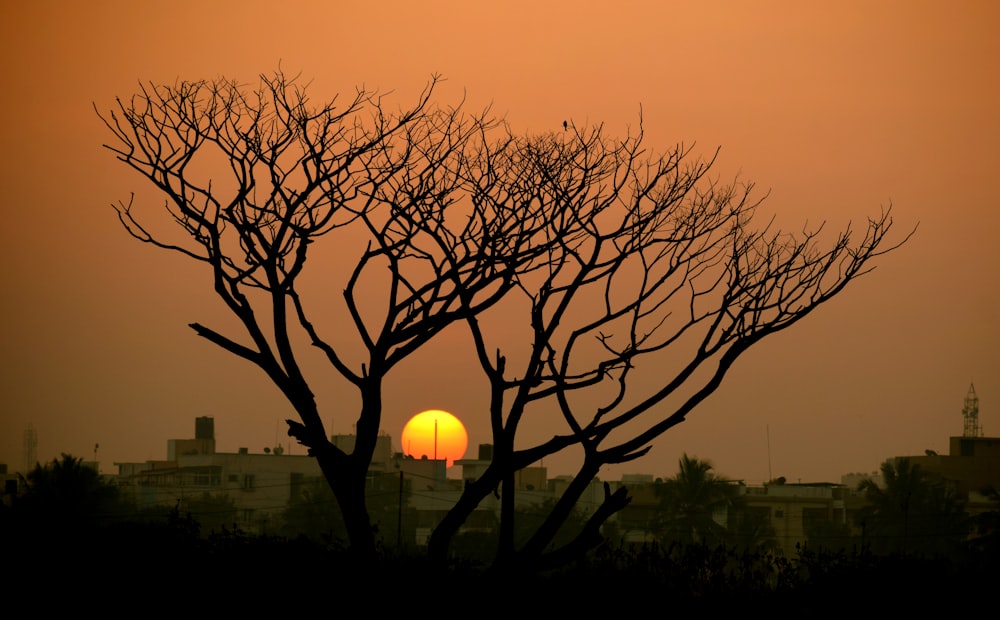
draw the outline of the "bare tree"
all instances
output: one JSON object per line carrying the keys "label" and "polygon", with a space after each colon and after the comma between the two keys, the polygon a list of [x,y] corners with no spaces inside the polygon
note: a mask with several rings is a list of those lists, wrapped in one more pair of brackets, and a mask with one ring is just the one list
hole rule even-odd
{"label": "bare tree", "polygon": [[[466,314],[482,367],[491,385],[490,418],[494,444],[493,461],[480,478],[467,484],[459,501],[434,532],[430,543],[432,557],[444,559],[451,536],[486,495],[502,488],[499,565],[543,565],[597,545],[601,524],[630,501],[624,487],[613,493],[605,483],[605,499],[575,540],[561,549],[548,549],[555,535],[602,466],[630,461],[646,454],[655,439],[680,422],[717,388],[736,359],[763,338],[793,325],[872,268],[872,260],[906,241],[886,241],[893,222],[886,209],[858,236],[851,228],[824,238],[822,228],[793,235],[752,225],[761,200],[752,198],[753,186],[714,181],[707,176],[714,160],[697,160],[681,145],[659,157],[646,154],[641,127],[637,134],[615,142],[600,127],[521,140],[500,174],[495,159],[474,166],[471,176],[479,202],[534,204],[559,232],[551,231],[544,268],[519,274],[515,291],[489,312]],[[513,549],[514,472],[567,448],[580,454],[578,473],[542,525],[521,549]],[[524,337],[490,335],[490,312],[502,312],[509,322],[520,310]],[[541,419],[548,429],[561,422],[564,431],[542,441],[524,440],[523,428]]]}
{"label": "bare tree", "polygon": [[[488,493],[503,491],[499,565],[536,565],[585,550],[600,539],[600,525],[629,502],[626,489],[610,492],[572,543],[554,551],[550,543],[602,466],[636,459],[716,389],[737,357],[762,338],[792,325],[871,268],[871,260],[899,245],[886,242],[893,221],[885,210],[858,239],[850,228],[822,244],[822,229],[795,237],[751,225],[757,205],[750,187],[720,183],[707,177],[714,160],[698,161],[681,145],[658,157],[647,154],[641,133],[613,141],[600,127],[521,137],[486,112],[476,115],[431,105],[436,77],[411,107],[391,114],[378,94],[360,90],[348,101],[313,105],[298,82],[276,72],[253,87],[220,80],[148,86],[101,117],[115,140],[106,147],[166,196],[166,218],[142,216],[132,200],[115,205],[122,224],[137,239],[203,263],[212,275],[215,292],[242,327],[242,334],[226,334],[199,323],[190,324],[197,334],[263,370],[297,412],[288,432],[315,456],[338,501],[353,550],[370,557],[376,549],[363,489],[381,423],[383,386],[391,369],[451,325],[465,324],[486,377],[495,458],[482,476],[470,483],[431,538],[431,556],[445,558],[451,538]],[[530,540],[518,550],[513,543],[514,473],[564,449],[582,455],[575,479]],[[355,415],[356,445],[349,454],[330,443],[302,361],[302,344],[319,350],[332,371],[356,391],[361,406]],[[316,309],[301,293],[311,247],[330,237],[361,248],[343,283],[344,320],[321,326]],[[524,435],[533,421],[560,422],[564,431],[540,442]],[[521,340],[493,330],[517,315],[526,332]],[[347,333],[357,335],[363,362],[340,344]],[[175,225],[180,235],[148,224],[158,219]]]}

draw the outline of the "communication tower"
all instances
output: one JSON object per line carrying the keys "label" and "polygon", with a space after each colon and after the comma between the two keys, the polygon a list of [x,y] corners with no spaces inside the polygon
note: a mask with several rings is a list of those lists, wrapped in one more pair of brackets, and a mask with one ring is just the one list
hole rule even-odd
{"label": "communication tower", "polygon": [[963,437],[982,437],[982,430],[979,424],[978,412],[979,410],[979,402],[973,384],[970,384],[969,390],[965,398],[963,410],[964,426]]}
{"label": "communication tower", "polygon": [[24,475],[32,470],[37,463],[37,446],[38,442],[37,433],[30,424],[24,432],[23,441]]}

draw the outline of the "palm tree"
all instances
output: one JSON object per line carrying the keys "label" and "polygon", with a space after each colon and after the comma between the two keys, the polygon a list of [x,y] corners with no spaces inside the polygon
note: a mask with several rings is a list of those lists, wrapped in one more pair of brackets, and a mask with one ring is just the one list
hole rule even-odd
{"label": "palm tree", "polygon": [[715,474],[710,461],[697,459],[684,454],[679,461],[679,472],[675,477],[664,482],[660,490],[660,513],[656,523],[657,533],[662,542],[696,543],[717,546],[726,540],[725,521],[731,508],[738,497],[737,487]]}
{"label": "palm tree", "polygon": [[974,524],[975,534],[971,541],[971,547],[986,557],[1000,557],[1000,489],[990,486],[980,491],[986,498],[993,502],[993,509],[981,512],[972,519]]}
{"label": "palm tree", "polygon": [[123,509],[118,488],[104,480],[96,469],[84,464],[82,459],[63,453],[59,459],[54,459],[45,465],[39,464],[21,478],[25,491],[17,500],[15,508],[25,521],[33,524],[90,525],[105,521],[112,516],[120,516]]}
{"label": "palm tree", "polygon": [[858,520],[864,541],[877,553],[899,553],[921,555],[945,555],[955,553],[966,540],[970,530],[969,518],[965,511],[964,503],[951,486],[931,476],[905,458],[883,462],[881,467],[884,489],[870,479],[863,480],[857,488],[865,494],[868,505],[859,511]]}

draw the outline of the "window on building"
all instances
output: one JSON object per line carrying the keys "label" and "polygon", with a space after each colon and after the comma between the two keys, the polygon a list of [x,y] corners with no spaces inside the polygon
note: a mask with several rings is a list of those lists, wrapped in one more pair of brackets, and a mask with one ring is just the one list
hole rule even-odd
{"label": "window on building", "polygon": [[205,466],[207,467],[185,468],[180,475],[183,484],[206,487],[207,486],[218,487],[221,483],[221,467],[217,466]]}
{"label": "window on building", "polygon": [[243,478],[243,490],[252,490],[256,487],[255,478],[255,474],[245,474]]}

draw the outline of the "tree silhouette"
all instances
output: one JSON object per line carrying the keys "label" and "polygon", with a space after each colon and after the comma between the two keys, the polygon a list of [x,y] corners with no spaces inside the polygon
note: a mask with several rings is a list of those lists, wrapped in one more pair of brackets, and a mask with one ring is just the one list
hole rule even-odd
{"label": "tree silhouette", "polygon": [[82,459],[63,453],[60,457],[45,464],[38,464],[21,478],[24,490],[14,501],[9,514],[17,527],[46,530],[50,535],[75,533],[81,530],[107,524],[124,515],[127,511],[116,486],[104,480],[95,468],[85,465]]}
{"label": "tree silhouette", "polygon": [[[731,482],[716,475],[710,461],[694,458],[684,454],[679,461],[679,471],[674,477],[665,481],[658,489],[661,501],[660,513],[656,527],[661,543],[701,544],[715,546],[726,542],[728,519],[738,500],[738,487]],[[723,516],[725,520],[721,522],[717,519],[717,515]]]}
{"label": "tree silhouette", "polygon": [[936,479],[904,458],[884,462],[881,466],[884,489],[870,479],[863,480],[857,488],[865,493],[867,504],[857,515],[858,522],[863,531],[863,540],[875,553],[897,553],[917,555],[951,555],[959,551],[970,531],[970,520],[965,511],[964,501],[943,481]]}
{"label": "tree silhouette", "polygon": [[[605,497],[574,540],[555,550],[551,543],[602,466],[640,458],[657,437],[680,422],[718,386],[736,359],[758,341],[797,322],[871,268],[871,260],[898,246],[886,240],[893,221],[885,209],[858,237],[852,228],[827,237],[821,228],[795,236],[752,225],[758,203],[750,185],[723,184],[707,176],[715,159],[696,160],[682,144],[657,156],[644,144],[642,128],[620,140],[608,137],[601,126],[522,136],[491,116],[431,105],[435,77],[411,107],[390,113],[379,94],[359,89],[349,101],[312,104],[302,85],[278,72],[250,88],[224,79],[148,86],[100,116],[114,138],[107,148],[167,197],[159,218],[148,216],[134,199],[115,205],[122,225],[137,239],[202,263],[212,276],[214,291],[241,326],[242,333],[226,333],[197,322],[190,325],[198,335],[262,369],[297,413],[288,430],[316,459],[341,508],[351,548],[373,557],[376,538],[365,502],[365,481],[382,419],[382,396],[390,370],[452,325],[465,324],[491,391],[484,395],[494,446],[493,460],[480,479],[471,482],[431,537],[431,557],[446,558],[451,539],[487,494],[501,492],[498,562],[532,563],[548,552],[561,556],[596,545],[602,523],[629,502],[627,489],[605,490]],[[582,455],[576,477],[531,537],[515,550],[514,473],[543,458],[568,449]],[[332,372],[358,397],[355,448],[347,453],[329,441],[311,384],[329,377],[304,365],[304,349],[319,349]],[[350,259],[320,262],[324,287],[342,275],[343,306],[334,311],[308,294],[307,258],[323,240]],[[532,424],[548,433],[548,440],[529,434]]]}
{"label": "tree silhouette", "polygon": [[974,535],[970,542],[973,550],[978,550],[984,557],[1000,557],[1000,492],[994,486],[989,486],[980,491],[993,505],[991,510],[985,510],[975,515],[972,520]]}

